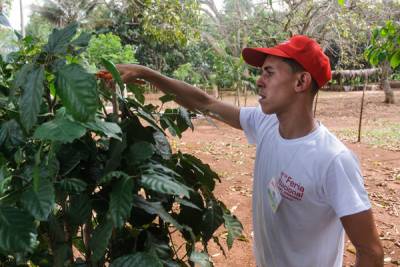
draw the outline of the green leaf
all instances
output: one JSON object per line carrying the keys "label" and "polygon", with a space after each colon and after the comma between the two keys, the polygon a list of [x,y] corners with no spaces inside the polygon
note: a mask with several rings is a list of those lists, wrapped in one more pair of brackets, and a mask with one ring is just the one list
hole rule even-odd
{"label": "green leaf", "polygon": [[392,68],[392,69],[396,69],[400,64],[400,50],[399,50],[393,54],[390,59],[390,64]]}
{"label": "green leaf", "polygon": [[194,129],[194,127],[190,118],[189,112],[185,108],[181,107],[179,107],[178,110],[178,116],[179,114],[178,121],[178,127],[180,123],[181,124],[182,124],[186,127],[184,128],[180,127],[182,132],[188,127],[190,127],[193,131]]}
{"label": "green leaf", "polygon": [[201,226],[203,234],[203,238],[206,243],[212,236],[215,231],[224,223],[223,212],[222,208],[221,208],[215,200],[211,200],[208,202],[208,206],[206,212],[204,213],[202,222]]}
{"label": "green leaf", "polygon": [[95,229],[93,233],[93,235],[89,242],[89,245],[92,251],[93,251],[92,258],[95,262],[99,261],[103,256],[105,252],[112,234],[113,226],[112,222],[108,220],[106,220],[98,225]]}
{"label": "green leaf", "polygon": [[87,183],[80,179],[72,178],[67,178],[60,181],[56,184],[56,187],[65,192],[71,194],[75,194],[83,192],[86,188],[87,187]]}
{"label": "green leaf", "polygon": [[144,104],[145,100],[145,95],[144,97],[145,89],[144,87],[133,84],[127,84],[127,89],[134,94],[135,97],[138,102],[139,100],[139,103]]}
{"label": "green leaf", "polygon": [[58,149],[57,154],[57,158],[61,164],[60,165],[60,175],[65,177],[77,167],[81,161],[86,159],[88,157],[87,156],[84,151],[79,149],[78,144],[71,144],[73,145],[68,144],[64,144]]}
{"label": "green leaf", "polygon": [[44,47],[44,51],[50,53],[59,54],[63,54],[67,52],[67,49],[70,42],[75,35],[77,30],[78,25],[75,23],[71,23],[73,24],[70,24],[66,27],[62,29],[54,29],[49,37],[49,41],[48,42]]}
{"label": "green leaf", "polygon": [[163,236],[158,236],[153,235],[151,231],[146,231],[146,238],[144,250],[156,255],[161,259],[163,260],[170,259],[173,252],[169,245],[169,239],[167,238],[163,238]]}
{"label": "green leaf", "polygon": [[146,252],[137,252],[137,253],[124,256],[120,257],[113,261],[110,265],[110,267],[133,267],[131,266],[140,267],[161,267],[163,266],[161,261],[159,260],[157,256]]}
{"label": "green leaf", "polygon": [[36,242],[36,228],[34,223],[34,219],[31,215],[24,211],[18,209],[14,207],[10,207],[0,206],[0,251],[17,252],[27,252],[32,251],[33,247]]}
{"label": "green leaf", "polygon": [[169,194],[174,195],[181,195],[189,197],[189,193],[192,189],[181,183],[174,178],[180,176],[170,169],[165,167],[160,164],[154,164],[148,163],[150,164],[145,165],[142,171],[142,175],[140,180],[143,187],[161,193]]}
{"label": "green leaf", "polygon": [[104,184],[109,182],[114,178],[125,178],[127,179],[132,177],[130,176],[124,172],[120,171],[113,171],[109,173],[108,173],[101,178],[98,182],[98,184]]}
{"label": "green leaf", "polygon": [[172,151],[167,138],[166,137],[163,132],[157,131],[156,130],[153,134],[154,142],[155,140],[156,153],[160,154],[160,156],[164,159],[169,160],[171,157]]}
{"label": "green leaf", "polygon": [[194,262],[195,263],[200,267],[212,267],[213,265],[209,258],[209,255],[205,253],[202,253],[194,251],[190,254],[190,261]]}
{"label": "green leaf", "polygon": [[175,197],[175,201],[181,205],[195,209],[201,211],[201,210],[198,206],[191,202],[185,199],[179,198],[180,197]]}
{"label": "green leaf", "polygon": [[53,185],[48,179],[44,177],[40,177],[39,181],[38,179],[37,191],[35,191],[35,187],[31,186],[22,194],[21,198],[21,202],[24,208],[34,216],[38,220],[44,221],[47,220],[49,214],[52,210],[55,203],[55,194]]}
{"label": "green leaf", "polygon": [[30,63],[31,64],[26,64],[22,66],[20,70],[16,73],[15,78],[13,82],[13,87],[14,89],[22,87],[26,82],[28,74],[34,69],[34,64]]}
{"label": "green leaf", "polygon": [[373,41],[376,40],[380,32],[378,28],[375,28],[372,32],[372,39]]}
{"label": "green leaf", "polygon": [[176,99],[176,96],[171,94],[166,94],[162,96],[159,99],[163,104],[168,102],[173,101]]}
{"label": "green leaf", "polygon": [[180,211],[177,217],[175,218],[179,221],[178,222],[184,225],[190,226],[193,232],[196,236],[201,236],[202,226],[201,222],[203,217],[203,213],[205,212],[204,203],[204,201],[202,197],[199,192],[195,191],[194,191],[190,193],[190,202],[200,208],[200,210],[196,208],[191,207],[188,205],[181,205],[180,207]]}
{"label": "green leaf", "polygon": [[188,197],[190,189],[186,186],[179,183],[171,179],[171,177],[165,175],[165,174],[157,172],[146,172],[148,173],[143,173],[141,179],[141,183],[144,188],[152,190],[156,192],[167,194],[176,195],[183,195]]}
{"label": "green leaf", "polygon": [[6,165],[4,165],[0,167],[0,196],[4,196],[2,195],[8,190],[8,186],[11,182],[12,180],[12,176],[8,169]]}
{"label": "green leaf", "polygon": [[68,266],[69,260],[72,256],[72,252],[71,247],[64,243],[57,243],[53,249],[52,247],[53,261],[53,266]]}
{"label": "green leaf", "polygon": [[119,72],[114,63],[104,58],[102,58],[101,61],[104,66],[112,75],[114,80],[116,81],[122,91],[124,88],[124,82],[123,82]]}
{"label": "green leaf", "polygon": [[139,141],[139,142],[133,144],[130,148],[130,155],[132,156],[132,160],[137,163],[145,161],[151,158],[155,152],[155,148],[154,147],[151,143],[143,141]]}
{"label": "green leaf", "polygon": [[84,126],[89,129],[96,132],[100,132],[104,134],[108,137],[118,139],[116,140],[122,141],[121,136],[120,138],[121,132],[122,134],[121,129],[118,124],[101,120],[97,118],[96,118],[94,122],[90,122],[84,123]]}
{"label": "green leaf", "polygon": [[215,181],[213,180],[220,180],[218,174],[213,171],[208,164],[204,164],[201,160],[189,154],[180,154],[180,162],[183,168],[185,168],[192,171],[198,181],[204,186],[211,191],[213,191],[215,187]]}
{"label": "green leaf", "polygon": [[98,107],[97,83],[94,75],[87,73],[85,69],[81,66],[73,63],[73,64],[66,65],[60,68],[56,76],[56,84],[57,92],[68,112],[77,120],[84,122],[93,119]]}
{"label": "green leaf", "polygon": [[52,247],[52,254],[53,266],[65,266],[72,255],[72,248],[65,243],[65,239],[64,224],[62,218],[57,218],[54,214],[50,214],[48,221],[48,231],[49,236],[51,236],[53,244]]}
{"label": "green leaf", "polygon": [[126,147],[126,137],[124,136],[123,135],[122,142],[115,139],[111,139],[110,142],[108,154],[108,160],[104,169],[104,173],[107,173],[115,170],[120,166],[122,154]]}
{"label": "green leaf", "polygon": [[383,37],[387,36],[388,32],[388,29],[384,28],[383,27],[380,31],[380,35]]}
{"label": "green leaf", "polygon": [[155,214],[159,216],[166,222],[170,223],[174,226],[179,230],[182,230],[187,228],[187,227],[180,225],[164,208],[161,203],[162,202],[155,202],[147,201],[141,197],[134,194],[133,199],[133,206],[142,209],[148,213],[151,214]]}
{"label": "green leaf", "polygon": [[369,55],[369,62],[373,65],[375,66],[378,65],[379,61],[378,54],[379,56],[379,51],[377,50],[372,50],[370,54]]}
{"label": "green leaf", "polygon": [[79,195],[74,195],[70,196],[70,201],[69,205],[67,209],[67,216],[71,224],[76,225],[80,225],[84,223],[90,218],[92,210],[91,201],[88,195],[84,193],[83,193]]}
{"label": "green leaf", "polygon": [[223,216],[225,224],[225,228],[226,228],[228,232],[227,243],[229,249],[231,249],[233,244],[233,241],[237,238],[241,236],[242,236],[243,228],[243,227],[240,221],[235,216],[228,213],[224,213]]}
{"label": "green leaf", "polygon": [[26,83],[22,85],[23,91],[20,100],[20,119],[23,126],[28,131],[36,124],[38,115],[40,110],[40,106],[42,102],[43,88],[44,72],[44,68],[41,64],[41,66],[36,66],[27,74]]}
{"label": "green leaf", "polygon": [[92,34],[87,32],[82,32],[78,37],[71,42],[72,45],[82,47],[87,47],[89,44],[90,40],[92,36]]}
{"label": "green leaf", "polygon": [[76,122],[74,122],[66,118],[60,118],[45,123],[41,125],[35,130],[34,137],[43,140],[59,141],[63,143],[67,143],[71,142],[76,139],[82,137],[86,133],[86,129],[82,126]]}
{"label": "green leaf", "polygon": [[123,177],[122,179],[118,180],[116,184],[113,187],[113,189],[110,195],[110,203],[109,212],[111,216],[114,226],[118,228],[123,226],[127,217],[130,213],[132,206],[133,186],[133,182],[132,178]]}
{"label": "green leaf", "polygon": [[146,121],[153,127],[161,132],[163,132],[163,129],[160,127],[158,125],[153,116],[147,112],[140,108],[138,108],[137,113],[138,111],[137,115]]}
{"label": "green leaf", "polygon": [[178,263],[177,261],[171,260],[167,260],[165,261],[165,260],[163,261],[164,267],[182,267],[182,264]]}
{"label": "green leaf", "polygon": [[24,142],[24,137],[23,132],[18,122],[13,119],[12,120],[3,122],[0,127],[0,145],[8,144],[9,145],[14,148],[14,147],[18,147],[20,145]]}
{"label": "green leaf", "polygon": [[160,123],[163,128],[168,128],[168,129],[172,136],[177,136],[180,138],[182,137],[181,132],[181,131],[178,126],[174,123],[172,116],[166,113],[164,113],[160,118]]}

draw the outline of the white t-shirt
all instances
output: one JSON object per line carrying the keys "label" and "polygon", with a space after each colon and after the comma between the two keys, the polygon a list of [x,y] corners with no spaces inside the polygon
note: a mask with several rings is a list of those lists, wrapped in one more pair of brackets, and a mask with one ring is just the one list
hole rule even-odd
{"label": "white t-shirt", "polygon": [[[276,115],[266,115],[258,108],[240,108],[240,122],[249,142],[256,144],[256,157],[254,170],[253,193],[253,209],[254,251],[258,267],[341,267],[343,258],[344,236],[344,230],[340,221],[340,217],[371,209],[368,197],[363,185],[363,180],[358,161],[351,151],[321,124],[316,130],[306,136],[295,139],[283,139],[279,132],[279,124]],[[273,176],[275,180],[282,199],[275,213],[272,209],[267,195],[267,188]]]}

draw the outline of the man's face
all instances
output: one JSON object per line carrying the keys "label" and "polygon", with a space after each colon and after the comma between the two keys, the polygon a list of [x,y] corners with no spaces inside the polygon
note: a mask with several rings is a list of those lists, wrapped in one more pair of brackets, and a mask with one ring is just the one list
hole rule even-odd
{"label": "man's face", "polygon": [[256,83],[258,89],[258,93],[260,97],[259,102],[264,113],[269,114],[285,112],[293,101],[296,93],[294,89],[297,81],[296,76],[292,71],[290,66],[282,60],[282,58],[274,56],[268,56],[265,60],[261,68],[261,74]]}

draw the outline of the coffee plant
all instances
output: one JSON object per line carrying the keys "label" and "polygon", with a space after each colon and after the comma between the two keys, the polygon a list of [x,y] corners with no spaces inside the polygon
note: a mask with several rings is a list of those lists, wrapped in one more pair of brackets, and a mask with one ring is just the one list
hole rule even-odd
{"label": "coffee plant", "polygon": [[[233,241],[242,235],[242,225],[230,211],[212,194],[219,176],[207,165],[193,155],[172,151],[165,130],[178,137],[188,128],[193,128],[190,112],[183,108],[165,109],[161,114],[160,107],[145,103],[143,87],[124,84],[113,63],[104,59],[103,66],[112,74],[116,85],[111,89],[81,65],[81,55],[87,46],[91,36],[84,32],[77,35],[77,24],[72,24],[63,29],[54,29],[45,45],[39,46],[31,36],[22,40],[21,49],[0,62],[0,266],[145,266],[212,266],[208,253],[207,244],[212,240],[225,252],[215,231],[223,224],[227,232],[226,240],[228,248],[232,248]],[[172,95],[166,95],[160,98],[163,103],[174,99]]]}

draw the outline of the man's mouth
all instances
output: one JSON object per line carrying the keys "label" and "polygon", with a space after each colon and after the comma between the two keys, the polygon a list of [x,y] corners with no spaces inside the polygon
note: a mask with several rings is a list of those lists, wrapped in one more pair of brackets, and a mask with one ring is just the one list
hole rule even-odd
{"label": "man's mouth", "polygon": [[265,99],[265,96],[260,94],[259,95],[259,100],[261,100]]}

